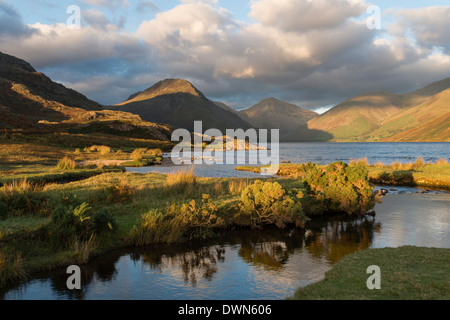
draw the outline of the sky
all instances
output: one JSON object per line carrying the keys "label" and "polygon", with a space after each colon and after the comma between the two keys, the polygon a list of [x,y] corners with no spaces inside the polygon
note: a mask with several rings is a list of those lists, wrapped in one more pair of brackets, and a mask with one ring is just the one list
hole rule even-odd
{"label": "sky", "polygon": [[[268,97],[274,97],[310,109],[322,112],[351,97],[366,92],[384,90],[397,93],[408,92],[450,76],[450,1],[362,0],[87,0],[0,0],[0,51],[24,59],[54,80],[78,91],[92,99],[106,105],[120,103],[134,93],[145,89],[166,78],[182,78],[190,81],[210,99],[223,102],[237,109],[245,109]],[[72,5],[80,9],[80,27],[74,28],[74,11],[68,10]]]}

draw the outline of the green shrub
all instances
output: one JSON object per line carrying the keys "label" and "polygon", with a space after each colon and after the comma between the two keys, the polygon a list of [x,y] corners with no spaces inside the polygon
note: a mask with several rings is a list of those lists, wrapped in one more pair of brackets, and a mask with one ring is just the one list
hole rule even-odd
{"label": "green shrub", "polygon": [[253,184],[248,186],[241,194],[239,209],[239,213],[235,217],[235,221],[238,221],[238,224],[249,225],[253,227],[259,227],[266,225],[274,224],[280,228],[284,228],[287,223],[294,223],[298,226],[302,226],[306,218],[300,201],[298,197],[291,197],[283,187],[277,182],[263,182],[258,180]]}
{"label": "green shrub", "polygon": [[304,182],[307,192],[307,196],[304,200],[309,214],[316,214],[325,211],[330,211],[345,212],[349,214],[364,214],[369,210],[373,208],[374,204],[372,193],[373,189],[369,184],[368,175],[368,169],[361,163],[351,167],[342,162],[335,162],[325,167],[321,167],[310,163]]}
{"label": "green shrub", "polygon": [[70,246],[75,242],[89,241],[93,234],[102,232],[108,230],[114,230],[117,225],[116,218],[104,210],[92,213],[92,208],[87,203],[83,203],[76,207],[60,205],[56,208],[51,220],[50,234],[51,242],[56,246]]}

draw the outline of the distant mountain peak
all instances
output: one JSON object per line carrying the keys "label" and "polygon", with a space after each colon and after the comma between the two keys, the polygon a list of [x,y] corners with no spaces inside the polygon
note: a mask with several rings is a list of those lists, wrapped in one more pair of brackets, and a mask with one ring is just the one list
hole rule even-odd
{"label": "distant mountain peak", "polygon": [[186,80],[182,79],[167,79],[160,81],[144,91],[138,92],[132,95],[124,102],[118,105],[128,104],[126,103],[141,101],[151,99],[160,96],[164,95],[177,94],[181,93],[188,94],[199,97],[204,97],[203,95],[193,84]]}

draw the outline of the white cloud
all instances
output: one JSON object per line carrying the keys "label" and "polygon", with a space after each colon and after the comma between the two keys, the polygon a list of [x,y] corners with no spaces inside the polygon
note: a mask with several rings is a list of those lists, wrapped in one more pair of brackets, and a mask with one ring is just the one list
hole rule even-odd
{"label": "white cloud", "polygon": [[261,0],[257,1],[252,1],[251,8],[250,17],[264,25],[278,28],[287,31],[301,32],[314,29],[329,28],[333,28],[338,26],[352,17],[357,17],[364,13],[367,8],[364,0],[336,0],[332,1],[326,0]]}
{"label": "white cloud", "polygon": [[394,12],[398,18],[397,22],[392,26],[392,30],[394,30],[402,36],[404,36],[408,32],[413,35],[417,45],[429,48],[438,47],[443,49],[450,54],[450,6],[435,6],[433,7],[406,9],[400,9]]}

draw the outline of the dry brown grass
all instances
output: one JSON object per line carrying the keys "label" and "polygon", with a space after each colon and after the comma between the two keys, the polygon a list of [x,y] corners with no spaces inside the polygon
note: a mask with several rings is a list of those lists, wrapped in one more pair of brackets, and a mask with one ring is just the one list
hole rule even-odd
{"label": "dry brown grass", "polygon": [[354,159],[350,159],[349,161],[349,165],[352,166],[360,165],[368,167],[369,165],[369,163],[367,157],[363,157],[365,158]]}
{"label": "dry brown grass", "polygon": [[197,183],[197,178],[194,174],[194,167],[178,171],[174,171],[167,175],[166,185],[169,189],[176,190],[187,190],[195,187]]}
{"label": "dry brown grass", "polygon": [[4,194],[24,193],[29,192],[35,191],[36,187],[25,179],[21,180],[16,180],[10,183],[6,183],[0,188],[0,192]]}
{"label": "dry brown grass", "polygon": [[448,160],[446,159],[440,158],[436,163],[436,165],[444,165],[448,164]]}
{"label": "dry brown grass", "polygon": [[72,170],[76,169],[77,166],[75,161],[67,156],[64,157],[64,158],[59,161],[57,165],[57,169],[64,170]]}
{"label": "dry brown grass", "polygon": [[383,162],[379,161],[374,165],[376,168],[384,168],[385,166]]}
{"label": "dry brown grass", "polygon": [[422,157],[418,157],[415,161],[412,166],[413,169],[418,169],[423,168],[426,164],[423,158]]}
{"label": "dry brown grass", "polygon": [[230,181],[228,185],[228,190],[230,194],[240,194],[244,190],[251,184],[249,180],[247,179],[235,179],[231,181]]}

